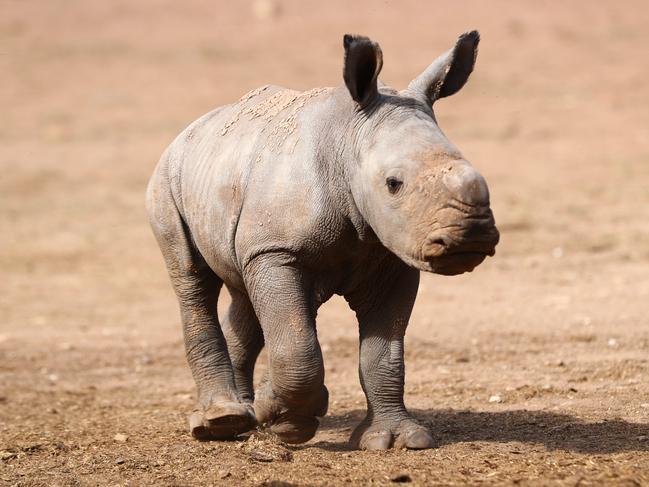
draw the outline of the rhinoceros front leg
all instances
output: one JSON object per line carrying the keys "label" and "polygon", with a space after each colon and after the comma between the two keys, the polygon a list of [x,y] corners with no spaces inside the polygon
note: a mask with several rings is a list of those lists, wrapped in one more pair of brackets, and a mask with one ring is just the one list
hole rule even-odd
{"label": "rhinoceros front leg", "polygon": [[362,449],[384,450],[393,447],[420,449],[433,447],[433,440],[429,431],[409,414],[404,404],[404,336],[418,288],[419,271],[399,265],[383,275],[366,288],[347,298],[355,311],[359,320],[360,342],[359,365],[360,381],[367,400],[367,415],[352,434],[350,441],[353,446]]}
{"label": "rhinoceros front leg", "polygon": [[291,265],[284,265],[274,262],[271,257],[266,258],[258,257],[255,263],[246,273],[246,285],[262,329],[268,354],[269,366],[267,376],[255,393],[254,407],[258,423],[267,427],[283,441],[290,443],[303,443],[314,436],[319,425],[318,417],[326,415],[329,394],[324,384],[324,366],[315,326],[315,310],[309,294],[310,287],[303,273]]}

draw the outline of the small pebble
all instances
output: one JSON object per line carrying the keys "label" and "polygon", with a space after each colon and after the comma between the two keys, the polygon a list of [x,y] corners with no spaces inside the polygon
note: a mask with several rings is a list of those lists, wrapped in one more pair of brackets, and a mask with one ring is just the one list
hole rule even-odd
{"label": "small pebble", "polygon": [[396,483],[408,483],[412,482],[412,479],[409,474],[403,473],[397,475],[390,478],[390,481]]}
{"label": "small pebble", "polygon": [[144,354],[139,357],[139,363],[143,365],[149,365],[153,363],[153,358],[148,354]]}
{"label": "small pebble", "polygon": [[613,338],[610,338],[607,343],[608,347],[613,348],[618,348],[619,344],[617,340]]}
{"label": "small pebble", "polygon": [[115,460],[115,464],[120,465],[125,463],[125,460],[124,459],[120,457]]}
{"label": "small pebble", "polygon": [[489,402],[492,403],[499,403],[503,402],[502,397],[499,395],[493,395],[489,398]]}
{"label": "small pebble", "polygon": [[125,442],[128,440],[128,436],[125,434],[119,433],[114,436],[114,440],[118,442]]}
{"label": "small pebble", "polygon": [[274,457],[270,454],[266,452],[258,450],[254,450],[249,453],[250,458],[253,460],[260,462],[272,462]]}
{"label": "small pebble", "polygon": [[17,454],[12,452],[6,451],[2,451],[4,452],[0,452],[0,459],[3,460],[7,460],[13,458],[17,456]]}

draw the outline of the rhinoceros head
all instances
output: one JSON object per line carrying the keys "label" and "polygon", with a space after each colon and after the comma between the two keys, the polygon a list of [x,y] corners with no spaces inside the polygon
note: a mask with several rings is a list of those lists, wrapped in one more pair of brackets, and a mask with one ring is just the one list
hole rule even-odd
{"label": "rhinoceros head", "polygon": [[379,45],[365,37],[345,35],[344,39],[345,55],[343,77],[354,108],[353,122],[355,157],[350,175],[351,192],[358,210],[385,246],[408,264],[422,270],[448,275],[471,271],[489,255],[493,255],[499,238],[490,206],[488,189],[484,178],[469,163],[438,127],[432,105],[437,99],[454,94],[464,85],[474,67],[479,36],[474,30],[459,37],[455,46],[437,59],[404,90],[398,92],[381,84],[377,79],[383,63]]}

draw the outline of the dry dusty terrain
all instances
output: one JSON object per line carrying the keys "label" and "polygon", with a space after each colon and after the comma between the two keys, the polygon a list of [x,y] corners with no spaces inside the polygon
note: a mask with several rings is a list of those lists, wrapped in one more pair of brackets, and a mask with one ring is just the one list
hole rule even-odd
{"label": "dry dusty terrain", "polygon": [[[412,484],[649,485],[649,66],[647,62],[649,11],[646,1],[507,2],[250,2],[172,1],[0,0],[0,483],[15,485],[385,485],[401,480]],[[177,306],[142,206],[145,183],[165,145],[191,120],[257,86],[270,82],[299,89],[340,84],[343,32],[365,33],[381,42],[385,60],[382,80],[400,89],[465,30],[479,28],[483,36],[477,70],[464,91],[437,104],[440,126],[487,178],[502,239],[497,255],[472,273],[454,278],[424,276],[407,341],[407,404],[434,429],[440,447],[429,451],[358,452],[349,450],[345,440],[363,413],[364,400],[357,378],[357,333],[353,315],[340,298],[323,306],[318,322],[331,398],[330,411],[315,439],[302,446],[286,448],[258,435],[243,442],[196,442],[187,435],[186,418],[194,403],[194,386],[184,359]]]}

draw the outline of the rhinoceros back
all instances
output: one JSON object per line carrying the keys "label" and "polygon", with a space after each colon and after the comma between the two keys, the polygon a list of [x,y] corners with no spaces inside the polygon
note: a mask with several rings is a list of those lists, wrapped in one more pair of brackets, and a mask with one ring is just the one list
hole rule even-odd
{"label": "rhinoceros back", "polygon": [[[169,175],[174,199],[198,249],[212,269],[226,282],[240,283],[241,257],[237,252],[237,232],[242,221],[255,218],[255,222],[245,221],[246,227],[258,225],[258,208],[245,212],[244,204],[250,206],[252,199],[258,201],[258,207],[269,207],[269,201],[262,202],[271,195],[274,203],[281,206],[282,194],[290,199],[283,182],[287,179],[300,179],[304,166],[298,145],[303,140],[300,119],[305,106],[328,93],[331,88],[320,88],[304,92],[299,92],[275,86],[264,86],[247,93],[236,103],[216,109],[195,121],[178,136],[168,150]],[[260,239],[273,240],[282,229],[273,232],[272,224],[265,229],[244,232],[245,240]],[[263,216],[268,224],[272,214]],[[247,193],[253,193],[255,197],[246,199]],[[258,236],[260,231],[269,235]]]}

